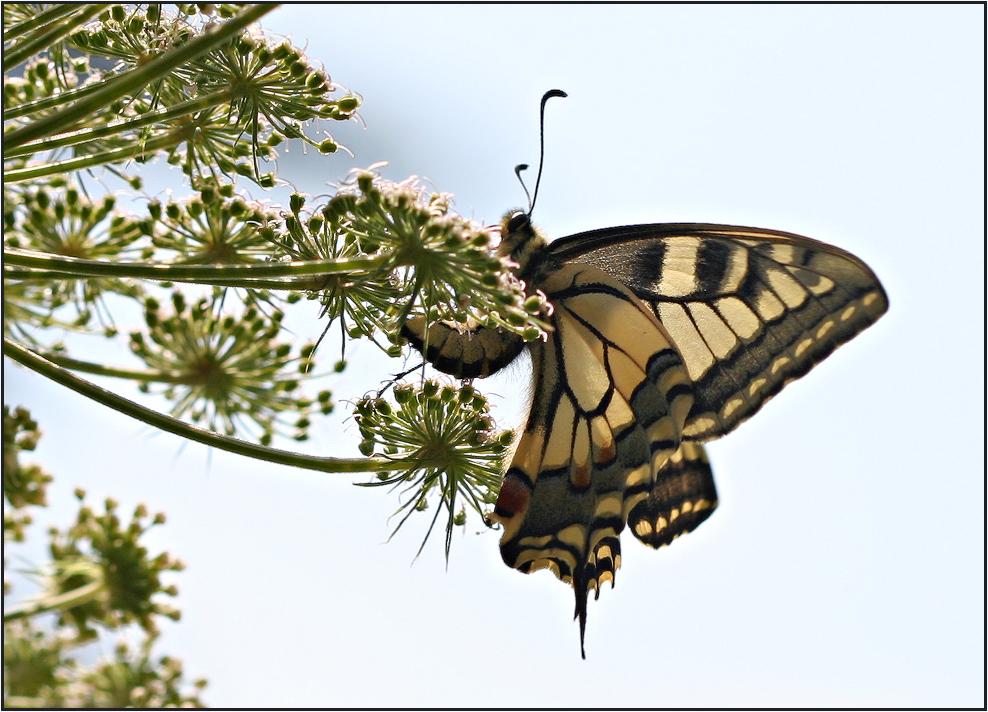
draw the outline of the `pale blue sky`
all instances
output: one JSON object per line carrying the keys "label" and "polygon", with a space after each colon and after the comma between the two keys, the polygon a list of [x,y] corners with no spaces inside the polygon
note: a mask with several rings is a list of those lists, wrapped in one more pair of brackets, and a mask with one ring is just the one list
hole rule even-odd
{"label": "pale blue sky", "polygon": [[[656,553],[627,536],[616,587],[589,604],[586,661],[580,660],[571,590],[546,573],[524,576],[503,566],[495,534],[474,521],[455,538],[447,572],[438,536],[412,566],[426,520],[411,525],[386,546],[395,499],[384,490],[353,487],[354,477],[292,470],[216,452],[147,429],[13,367],[5,369],[5,402],[28,404],[46,432],[36,456],[57,475],[52,507],[38,521],[67,522],[74,486],[168,512],[169,522],[149,539],[189,563],[178,577],[183,622],[167,626],[160,648],[185,659],[187,674],[211,679],[204,699],[213,705],[636,706],[980,706],[984,704],[984,6],[729,6],[298,6],[275,10],[263,24],[294,39],[340,83],[363,95],[366,126],[328,127],[357,157],[288,154],[279,161],[284,176],[315,195],[356,167],[387,159],[387,177],[423,176],[457,196],[457,209],[489,223],[525,201],[511,168],[538,158],[538,101],[545,89],[562,88],[571,96],[549,104],[545,171],[535,220],[552,236],[619,224],[672,221],[722,222],[787,230],[839,245],[864,259],[882,280],[892,304],[888,314],[709,451],[722,505],[697,531]],[[357,367],[325,383],[341,400],[354,399],[401,366],[360,345],[347,347]],[[519,366],[485,384],[505,426],[520,424],[529,367]],[[310,450],[327,455],[356,454],[357,428],[341,414],[314,426]],[[311,307],[292,322],[304,337],[322,329]]]}

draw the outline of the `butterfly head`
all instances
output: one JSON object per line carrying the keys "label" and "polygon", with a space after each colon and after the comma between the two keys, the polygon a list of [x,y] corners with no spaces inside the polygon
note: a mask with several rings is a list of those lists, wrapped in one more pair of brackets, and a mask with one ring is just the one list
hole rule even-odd
{"label": "butterfly head", "polygon": [[498,255],[508,257],[519,265],[515,272],[520,274],[526,271],[534,256],[544,252],[548,244],[544,235],[534,227],[528,213],[520,210],[512,210],[505,215],[501,222],[501,240],[497,249]]}

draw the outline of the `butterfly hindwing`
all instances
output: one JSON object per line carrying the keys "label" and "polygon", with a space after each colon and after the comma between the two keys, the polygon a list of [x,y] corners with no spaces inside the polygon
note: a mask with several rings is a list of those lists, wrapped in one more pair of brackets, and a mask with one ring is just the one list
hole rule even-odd
{"label": "butterfly hindwing", "polygon": [[679,448],[683,424],[693,400],[685,366],[652,311],[623,285],[594,267],[574,264],[557,269],[540,285],[556,309],[550,318],[554,329],[546,341],[531,345],[534,377],[532,411],[505,478],[494,513],[505,527],[500,546],[505,562],[525,573],[546,567],[574,587],[582,637],[588,593],[612,578],[620,562],[619,536],[634,505],[651,494],[656,475]]}
{"label": "butterfly hindwing", "polygon": [[711,515],[718,502],[711,468],[703,447],[699,442],[683,441],[678,449],[658,472],[650,493],[633,507],[628,516],[628,527],[641,542],[655,548],[669,544],[677,537],[694,529]]}
{"label": "butterfly hindwing", "polygon": [[787,383],[803,375],[837,347],[877,320],[888,309],[887,297],[873,272],[859,259],[838,248],[794,234],[734,226],[698,224],[658,224],[606,229],[572,236],[551,244],[552,253],[563,260],[596,266],[630,287],[638,297],[650,304],[684,359],[694,388],[695,401],[683,435],[688,439],[702,441],[721,436],[752,415]]}

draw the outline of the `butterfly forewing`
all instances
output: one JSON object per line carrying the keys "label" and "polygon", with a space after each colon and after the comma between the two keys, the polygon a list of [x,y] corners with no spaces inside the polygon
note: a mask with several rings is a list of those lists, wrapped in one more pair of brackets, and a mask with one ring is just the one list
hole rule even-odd
{"label": "butterfly forewing", "polygon": [[841,249],[790,233],[742,227],[700,224],[659,224],[606,229],[571,236],[550,245],[553,255],[568,262],[591,264],[615,277],[651,306],[681,354],[693,383],[695,401],[684,430],[686,439],[705,441],[723,435],[755,412],[787,383],[803,375],[834,349],[874,322],[887,310],[887,298],[877,278],[863,262]]}

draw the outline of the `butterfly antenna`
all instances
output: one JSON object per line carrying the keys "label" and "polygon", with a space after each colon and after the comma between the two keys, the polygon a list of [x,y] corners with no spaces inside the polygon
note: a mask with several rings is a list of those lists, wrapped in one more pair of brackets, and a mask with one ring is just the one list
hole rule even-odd
{"label": "butterfly antenna", "polygon": [[520,164],[515,167],[514,171],[525,192],[529,207],[528,213],[530,216],[533,206],[532,198],[527,188],[521,175],[521,171],[528,169],[528,164]]}
{"label": "butterfly antenna", "polygon": [[546,92],[541,99],[540,114],[540,150],[539,169],[533,196],[530,202],[529,215],[531,215],[537,198],[543,166],[544,152],[544,119],[545,105],[549,98],[556,97],[565,97],[569,96],[563,91],[558,89],[554,89]]}
{"label": "butterfly antenna", "polygon": [[544,117],[545,105],[548,99],[552,97],[565,97],[568,95],[561,90],[555,89],[547,92],[542,96],[540,111],[540,150],[539,169],[537,177],[534,195],[530,194],[521,175],[521,171],[528,169],[528,164],[520,164],[515,167],[515,173],[525,192],[529,207],[527,212],[530,217],[534,208],[538,192],[542,171],[544,155]]}

